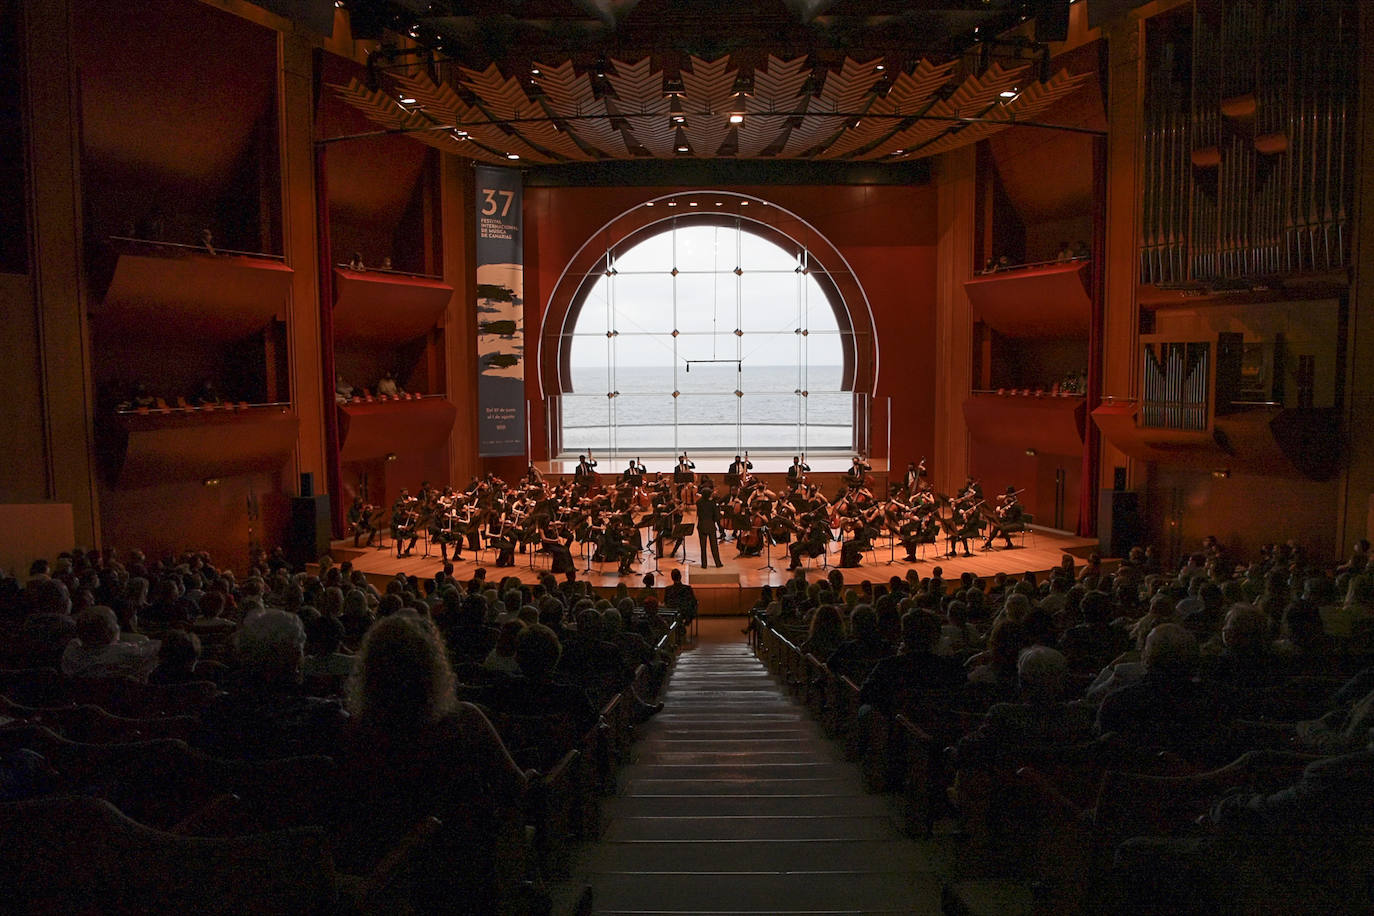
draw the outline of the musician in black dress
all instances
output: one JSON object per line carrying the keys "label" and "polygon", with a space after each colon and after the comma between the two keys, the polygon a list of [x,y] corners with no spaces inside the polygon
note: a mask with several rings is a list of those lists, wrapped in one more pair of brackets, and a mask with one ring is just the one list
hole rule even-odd
{"label": "musician in black dress", "polygon": [[550,529],[543,532],[541,536],[542,547],[551,555],[551,572],[555,574],[563,574],[568,582],[576,581],[576,565],[567,543],[554,535],[554,530]]}
{"label": "musician in black dress", "polygon": [[516,529],[503,508],[498,507],[489,518],[486,534],[488,545],[494,547],[498,552],[495,567],[507,567],[514,566],[515,540]]}
{"label": "musician in black dress", "polygon": [[791,559],[789,570],[797,569],[803,565],[802,560],[803,556],[814,558],[823,554],[831,537],[829,522],[824,514],[818,513],[811,518],[803,532],[788,548]]}
{"label": "musician in black dress", "polygon": [[1003,538],[1007,549],[1015,547],[1010,537],[1012,532],[1020,531],[1023,510],[1017,498],[1017,493],[1014,486],[1008,486],[1004,495],[999,498],[999,504],[990,520],[985,542],[982,546],[983,550],[991,549],[994,539],[999,536]]}
{"label": "musician in black dress", "polygon": [[720,558],[717,528],[720,521],[720,509],[715,500],[713,492],[708,490],[701,493],[696,502],[697,514],[696,525],[699,541],[701,563],[703,567],[708,565],[707,545],[718,569],[723,565]]}

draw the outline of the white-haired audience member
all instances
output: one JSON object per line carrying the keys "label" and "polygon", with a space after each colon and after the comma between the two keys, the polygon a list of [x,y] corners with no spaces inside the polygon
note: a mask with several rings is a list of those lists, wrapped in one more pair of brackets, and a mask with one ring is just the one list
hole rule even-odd
{"label": "white-haired audience member", "polygon": [[203,711],[201,725],[193,739],[198,746],[218,756],[258,759],[315,754],[327,755],[334,751],[347,716],[337,701],[303,695],[300,683],[307,635],[299,616],[283,610],[271,609],[249,614],[235,638],[239,669],[229,677],[225,693]]}
{"label": "white-haired audience member", "polygon": [[77,638],[68,643],[62,654],[60,667],[63,674],[70,677],[96,677],[127,676],[143,679],[157,665],[159,641],[126,642],[119,639],[120,629],[114,612],[110,607],[96,606],[82,611],[76,618]]}

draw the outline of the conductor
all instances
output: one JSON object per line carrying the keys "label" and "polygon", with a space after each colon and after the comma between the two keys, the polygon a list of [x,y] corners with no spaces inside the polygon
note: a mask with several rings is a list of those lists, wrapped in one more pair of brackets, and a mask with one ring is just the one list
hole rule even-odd
{"label": "conductor", "polygon": [[701,492],[696,502],[697,514],[696,527],[699,539],[700,555],[702,567],[708,566],[707,549],[709,543],[710,553],[718,569],[723,565],[719,556],[718,533],[720,510],[710,490]]}

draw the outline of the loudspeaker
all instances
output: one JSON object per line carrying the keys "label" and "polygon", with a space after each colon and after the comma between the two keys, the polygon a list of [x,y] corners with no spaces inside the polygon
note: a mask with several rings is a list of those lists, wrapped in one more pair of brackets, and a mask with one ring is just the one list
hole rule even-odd
{"label": "loudspeaker", "polygon": [[299,496],[303,498],[312,498],[314,495],[313,480],[313,473],[309,472],[305,472],[300,475]]}
{"label": "loudspeaker", "polygon": [[1042,0],[1037,6],[1035,17],[1035,37],[1038,42],[1059,41],[1066,41],[1068,36],[1070,0]]}
{"label": "loudspeaker", "polygon": [[1139,494],[1134,491],[1103,491],[1099,490],[1098,536],[1100,544],[1098,552],[1105,557],[1123,558],[1132,547],[1141,545],[1145,533],[1141,514]]}
{"label": "loudspeaker", "polygon": [[327,493],[316,496],[292,498],[285,542],[285,552],[289,563],[298,567],[317,560],[320,556],[329,552],[332,532],[330,502]]}

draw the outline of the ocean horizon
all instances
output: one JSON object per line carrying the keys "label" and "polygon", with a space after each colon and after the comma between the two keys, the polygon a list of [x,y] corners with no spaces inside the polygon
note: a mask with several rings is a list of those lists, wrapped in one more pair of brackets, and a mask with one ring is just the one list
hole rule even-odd
{"label": "ocean horizon", "polygon": [[[562,396],[563,451],[674,453],[684,450],[715,451],[795,452],[801,450],[849,450],[852,446],[854,409],[852,393],[840,390],[842,366],[809,366],[802,372],[795,366],[747,366],[739,373],[733,363],[694,364],[690,373],[667,362],[657,366],[617,366],[613,375],[603,368],[572,367],[573,391]],[[608,399],[607,392],[619,392]]]}

